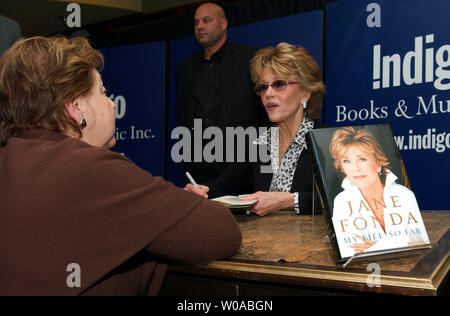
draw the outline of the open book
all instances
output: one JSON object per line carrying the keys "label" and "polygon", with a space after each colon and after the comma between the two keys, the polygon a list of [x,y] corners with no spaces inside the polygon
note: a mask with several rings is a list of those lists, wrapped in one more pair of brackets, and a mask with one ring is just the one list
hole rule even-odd
{"label": "open book", "polygon": [[429,248],[429,240],[414,193],[411,190],[402,159],[389,126],[389,124],[348,127],[325,128],[314,130],[307,134],[306,140],[312,156],[314,172],[317,185],[324,208],[325,220],[328,226],[328,235],[335,251],[336,262],[345,264],[354,259],[388,253],[393,254],[420,248]]}
{"label": "open book", "polygon": [[241,195],[237,196],[227,195],[228,196],[223,196],[216,198],[210,200],[215,201],[231,209],[238,208],[243,208],[250,207],[254,205],[259,201],[257,200],[241,201],[240,198],[245,196],[246,195]]}

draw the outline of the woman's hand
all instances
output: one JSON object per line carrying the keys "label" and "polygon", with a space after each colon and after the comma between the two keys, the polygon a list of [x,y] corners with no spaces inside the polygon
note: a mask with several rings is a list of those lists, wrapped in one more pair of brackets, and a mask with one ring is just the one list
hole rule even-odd
{"label": "woman's hand", "polygon": [[356,235],[357,238],[363,241],[363,243],[355,243],[349,246],[354,249],[356,253],[361,253],[363,252],[374,245],[377,242],[375,242],[368,240],[363,240],[365,239],[358,235]]}
{"label": "woman's hand", "polygon": [[184,190],[191,192],[204,197],[207,198],[208,198],[208,196],[207,192],[209,191],[209,187],[202,185],[195,186],[189,183],[184,188]]}
{"label": "woman's hand", "polygon": [[277,211],[283,209],[293,208],[294,202],[293,193],[281,192],[264,192],[258,191],[258,192],[251,194],[241,198],[241,201],[258,200],[258,201],[255,205],[247,209],[260,216],[263,216],[269,213]]}
{"label": "woman's hand", "polygon": [[408,242],[408,246],[411,247],[422,245],[426,245],[426,242],[422,241],[423,242]]}

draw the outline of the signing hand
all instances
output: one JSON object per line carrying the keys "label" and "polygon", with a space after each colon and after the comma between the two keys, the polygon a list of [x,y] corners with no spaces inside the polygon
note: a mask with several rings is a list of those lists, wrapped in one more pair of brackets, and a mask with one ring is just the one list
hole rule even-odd
{"label": "signing hand", "polygon": [[293,193],[281,192],[264,192],[258,191],[258,192],[251,194],[241,198],[241,201],[258,200],[258,202],[253,206],[249,210],[260,216],[263,216],[269,213],[274,212],[279,210],[293,207]]}
{"label": "signing hand", "polygon": [[202,185],[195,186],[189,183],[184,188],[184,190],[191,192],[204,197],[207,198],[208,198],[208,196],[207,192],[209,191],[209,187]]}

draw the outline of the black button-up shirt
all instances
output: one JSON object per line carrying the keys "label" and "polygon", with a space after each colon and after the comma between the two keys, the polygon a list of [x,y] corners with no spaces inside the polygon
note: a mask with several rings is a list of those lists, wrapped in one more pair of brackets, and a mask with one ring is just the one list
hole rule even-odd
{"label": "black button-up shirt", "polygon": [[219,96],[224,94],[223,89],[226,87],[222,87],[218,84],[217,75],[218,71],[223,67],[227,67],[226,61],[223,57],[227,45],[226,41],[223,46],[215,53],[213,54],[209,60],[203,58],[199,65],[197,78],[195,84],[195,96],[196,100],[195,109],[195,118],[202,118],[204,126],[214,126],[214,117],[215,117],[219,100]]}

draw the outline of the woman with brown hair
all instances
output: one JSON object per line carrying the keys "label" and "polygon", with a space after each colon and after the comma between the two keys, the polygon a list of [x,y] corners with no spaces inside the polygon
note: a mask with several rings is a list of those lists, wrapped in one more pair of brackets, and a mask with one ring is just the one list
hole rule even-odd
{"label": "woman with brown hair", "polygon": [[99,71],[103,65],[103,55],[91,47],[86,39],[76,39],[35,37],[18,41],[0,59],[0,262],[0,295],[157,295],[162,284],[168,263],[187,264],[200,264],[235,254],[240,245],[241,235],[236,221],[226,208],[178,188],[158,177],[154,177],[121,155],[107,150],[115,144],[115,105],[106,95]]}
{"label": "woman with brown hair", "polygon": [[330,145],[330,152],[333,159],[335,168],[345,175],[342,185],[344,191],[340,192],[334,200],[333,215],[333,221],[339,246],[343,257],[348,257],[356,253],[417,245],[429,243],[427,235],[415,197],[412,191],[396,182],[397,177],[389,170],[389,162],[381,146],[372,134],[363,128],[357,130],[352,127],[346,127],[335,130]]}

